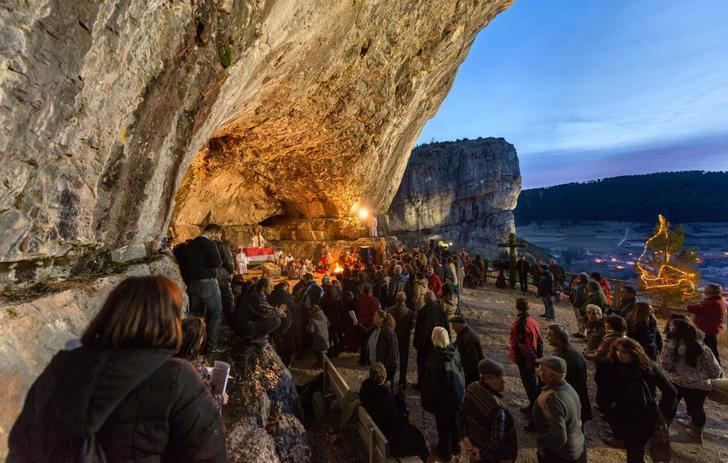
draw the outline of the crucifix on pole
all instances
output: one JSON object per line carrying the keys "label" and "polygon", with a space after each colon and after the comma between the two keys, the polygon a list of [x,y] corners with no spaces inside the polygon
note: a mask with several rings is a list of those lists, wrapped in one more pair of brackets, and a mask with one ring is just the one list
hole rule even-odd
{"label": "crucifix on pole", "polygon": [[499,247],[509,248],[509,281],[511,289],[515,289],[516,285],[516,248],[525,248],[528,246],[523,243],[517,243],[515,233],[509,233],[509,239],[507,243],[499,243],[498,246]]}

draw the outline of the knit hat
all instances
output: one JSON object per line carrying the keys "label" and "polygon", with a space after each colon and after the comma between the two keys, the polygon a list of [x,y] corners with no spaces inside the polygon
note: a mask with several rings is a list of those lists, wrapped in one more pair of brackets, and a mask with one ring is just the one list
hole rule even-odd
{"label": "knit hat", "polygon": [[547,356],[536,360],[536,363],[543,365],[560,374],[565,374],[567,370],[567,366],[565,360],[559,357],[555,356]]}
{"label": "knit hat", "polygon": [[504,373],[504,369],[502,365],[494,360],[488,359],[483,359],[479,361],[477,366],[479,374],[484,375],[500,375]]}

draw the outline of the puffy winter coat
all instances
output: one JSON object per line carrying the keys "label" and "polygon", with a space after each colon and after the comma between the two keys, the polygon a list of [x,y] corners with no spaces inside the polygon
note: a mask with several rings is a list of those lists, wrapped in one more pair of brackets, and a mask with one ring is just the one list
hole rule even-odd
{"label": "puffy winter coat", "polygon": [[188,361],[172,357],[173,351],[146,349],[113,349],[105,350],[82,347],[74,350],[58,352],[36,380],[28,393],[21,413],[10,432],[8,462],[15,463],[59,461],[58,456],[79,447],[87,436],[93,436],[108,460],[115,462],[225,462],[225,438],[222,421],[215,402],[192,365]]}

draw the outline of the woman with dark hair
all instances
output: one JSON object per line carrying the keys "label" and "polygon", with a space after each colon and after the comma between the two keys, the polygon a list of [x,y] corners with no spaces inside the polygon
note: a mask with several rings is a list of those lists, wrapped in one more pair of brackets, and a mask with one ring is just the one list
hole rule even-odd
{"label": "woman with dark hair", "polygon": [[702,433],[706,418],[704,408],[704,403],[708,393],[711,389],[711,380],[720,377],[722,370],[710,348],[699,341],[699,337],[696,327],[686,320],[673,318],[670,322],[666,345],[660,356],[660,365],[664,368],[677,390],[678,401],[684,398],[690,419],[686,420],[678,419],[678,423],[689,427],[689,432],[697,442],[702,444]]}
{"label": "woman with dark hair", "polygon": [[[605,443],[618,446],[622,443],[627,450],[627,463],[642,463],[644,459],[645,447],[655,431],[659,418],[659,412],[668,421],[674,416],[676,405],[676,391],[661,369],[648,357],[639,343],[629,338],[622,338],[613,343],[609,359],[611,365],[609,381],[605,385],[606,414],[616,439],[604,439]],[[661,392],[659,408],[654,399],[657,387]]]}
{"label": "woman with dark hair", "polygon": [[227,394],[223,392],[222,393],[211,390],[211,376],[205,363],[202,353],[204,350],[206,330],[204,318],[192,316],[182,320],[182,343],[176,357],[184,359],[190,362],[195,368],[200,378],[211,393],[219,409],[227,402]]}
{"label": "woman with dark hair", "polygon": [[89,460],[136,461],[225,462],[225,443],[222,421],[214,400],[190,363],[173,357],[182,343],[181,320],[183,293],[173,281],[161,276],[129,277],[113,290],[82,336],[81,348],[57,353],[30,389],[23,408],[9,435],[8,462],[45,462]]}
{"label": "woman with dark hair", "polygon": [[635,309],[627,321],[627,336],[637,341],[643,348],[650,359],[656,360],[657,356],[662,349],[662,338],[657,325],[657,321],[652,312],[652,308],[649,303],[639,302],[635,304]]}
{"label": "woman with dark hair", "polygon": [[605,332],[599,346],[595,351],[585,353],[585,358],[594,362],[595,366],[594,380],[597,387],[595,398],[597,408],[604,412],[607,410],[606,398],[604,393],[606,386],[606,382],[610,381],[610,376],[609,372],[610,366],[609,358],[612,346],[617,340],[625,338],[627,327],[626,321],[621,317],[617,315],[610,315],[604,318],[604,324]]}

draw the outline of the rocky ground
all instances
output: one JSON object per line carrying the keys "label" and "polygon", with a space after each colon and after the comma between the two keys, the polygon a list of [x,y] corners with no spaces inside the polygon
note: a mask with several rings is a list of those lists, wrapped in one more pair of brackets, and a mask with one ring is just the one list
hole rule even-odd
{"label": "rocky ground", "polygon": [[[526,397],[515,366],[507,358],[507,346],[509,329],[514,313],[514,299],[520,294],[509,290],[500,290],[489,284],[483,289],[475,290],[465,289],[463,297],[463,313],[473,330],[479,335],[486,355],[502,363],[506,368],[506,401],[518,423],[519,435],[519,462],[536,462],[535,435],[524,432],[525,421],[517,409],[526,404]],[[675,462],[728,462],[728,408],[709,401],[705,403],[708,420],[705,431],[705,442],[702,447],[689,443],[686,434],[677,423],[671,429],[674,457]],[[316,461],[337,463],[363,461],[365,454],[353,444],[355,439],[346,434],[336,434],[332,425],[327,423],[313,427],[312,437]],[[598,418],[599,413],[595,411],[596,418],[585,425],[589,461],[598,461],[602,463],[625,462],[625,452],[602,444],[601,437],[606,435],[608,427],[606,422]],[[419,403],[419,393],[408,387],[407,400],[412,416],[418,426],[425,434],[428,443],[435,443],[437,438],[434,420],[430,414],[423,411]],[[369,371],[357,364],[358,356],[351,354],[344,354],[333,360],[337,367],[352,388],[357,390]],[[301,384],[318,374],[312,358],[297,363],[290,369],[297,383]],[[570,333],[575,329],[573,313],[568,303],[560,302],[557,306],[557,321],[569,326]],[[416,382],[414,350],[411,350],[410,369],[408,376],[410,383]],[[542,305],[533,294],[528,294],[535,314],[542,312]],[[590,369],[590,390],[594,396],[593,369]],[[543,319],[538,319],[544,332],[546,327]],[[723,359],[728,357],[724,344]],[[680,412],[685,412],[684,404],[680,404]]]}

